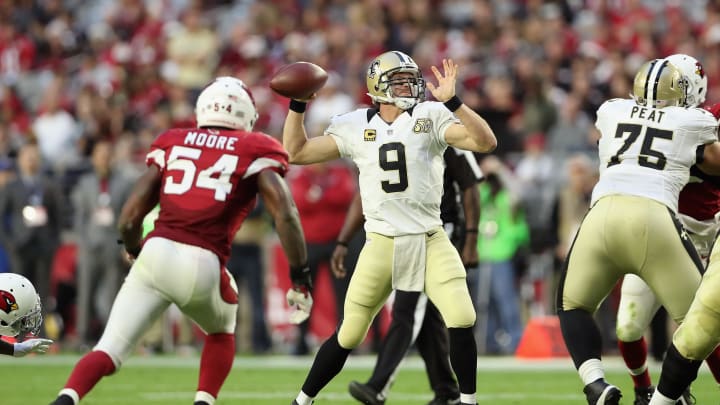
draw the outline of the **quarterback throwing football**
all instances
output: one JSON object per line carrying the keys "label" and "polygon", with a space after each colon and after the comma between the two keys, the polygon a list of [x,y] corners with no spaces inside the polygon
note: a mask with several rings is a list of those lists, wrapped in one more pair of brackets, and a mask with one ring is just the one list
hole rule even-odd
{"label": "quarterback throwing football", "polygon": [[427,86],[437,102],[424,101],[426,83],[417,64],[406,53],[391,51],[380,55],[371,62],[366,75],[367,92],[376,105],[333,117],[323,136],[308,138],[303,121],[306,102],[292,99],[283,130],[283,143],[293,164],[308,164],[343,157],[352,159],[359,169],[359,184],[367,237],[350,282],[345,303],[343,320],[334,334],[322,344],[300,392],[292,403],[299,405],[310,405],[321,389],[342,369],[351,350],[362,342],[374,317],[384,304],[392,290],[424,291],[440,312],[449,330],[451,364],[457,376],[462,404],[476,404],[476,379],[477,355],[473,329],[475,314],[465,279],[466,274],[459,254],[443,230],[440,212],[444,170],[443,153],[448,146],[479,152],[491,152],[497,145],[495,135],[485,120],[460,101],[455,90],[458,66],[451,60],[443,60],[443,74],[436,66],[431,69],[438,83]]}

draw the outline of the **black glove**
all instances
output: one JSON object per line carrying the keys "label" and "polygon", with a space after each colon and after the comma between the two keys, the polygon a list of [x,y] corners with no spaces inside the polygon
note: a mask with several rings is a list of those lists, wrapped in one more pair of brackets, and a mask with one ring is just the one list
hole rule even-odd
{"label": "black glove", "polygon": [[311,292],[312,288],[312,281],[310,269],[308,265],[304,263],[304,265],[293,267],[292,265],[290,268],[290,278],[292,282],[294,288],[306,289]]}

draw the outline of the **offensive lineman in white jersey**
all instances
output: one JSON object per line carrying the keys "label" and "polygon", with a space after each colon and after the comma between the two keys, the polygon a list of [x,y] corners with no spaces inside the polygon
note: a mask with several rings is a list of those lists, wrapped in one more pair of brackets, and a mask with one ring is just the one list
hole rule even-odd
{"label": "offensive lineman in white jersey", "polygon": [[[647,347],[644,335],[660,306],[653,292],[647,284],[634,274],[626,274],[623,280],[617,318],[616,332],[618,340],[618,347],[634,383],[635,399],[634,405],[647,405],[654,390],[647,364]],[[690,173],[690,181],[683,189],[679,197],[678,217],[699,255],[703,266],[706,264],[716,235],[720,229],[720,221],[717,214],[720,203],[720,188],[718,184],[719,178],[705,174],[696,167],[692,167]],[[687,85],[685,107],[695,108],[701,106],[706,98],[708,79],[700,62],[693,57],[683,54],[674,54],[665,58],[676,67],[684,77]],[[707,359],[707,363],[716,381],[720,382],[720,347]],[[687,389],[682,396],[682,400],[688,403],[692,403],[691,393]],[[717,118],[717,106],[708,109]]]}
{"label": "offensive lineman in white jersey", "polygon": [[716,173],[720,168],[720,146],[717,141],[717,122],[710,112],[696,108],[684,108],[686,84],[681,72],[667,60],[656,59],[645,63],[635,76],[632,99],[615,99],[607,101],[598,109],[596,125],[601,133],[599,144],[600,178],[593,191],[591,207],[581,225],[567,259],[557,298],[558,313],[565,342],[584,385],[584,393],[589,404],[618,404],[621,394],[619,388],[606,383],[601,358],[601,336],[592,315],[620,278],[627,274],[635,274],[647,283],[675,321],[683,321],[700,281],[701,262],[691,242],[677,219],[678,195],[688,180],[690,167],[695,163],[707,173]]}
{"label": "offensive lineman in white jersey", "polygon": [[360,169],[359,181],[367,238],[351,279],[346,297],[343,318],[335,334],[322,344],[294,405],[309,405],[325,385],[340,372],[351,350],[362,342],[374,317],[384,304],[393,288],[405,291],[424,291],[440,312],[449,330],[451,364],[457,376],[462,404],[476,404],[476,382],[477,354],[473,330],[475,314],[466,283],[462,260],[443,229],[439,210],[443,186],[443,154],[448,145],[471,151],[490,152],[496,147],[496,138],[485,120],[461,102],[455,94],[457,66],[452,60],[443,60],[443,74],[433,65],[432,70],[438,84],[428,83],[427,87],[438,102],[424,102],[425,82],[417,64],[403,52],[392,51],[381,54],[369,66],[366,78],[368,93],[377,107],[360,109],[334,117],[323,136],[308,139],[303,123],[305,102],[292,99],[283,130],[283,143],[289,154],[291,164],[308,164],[343,157],[350,157]]}

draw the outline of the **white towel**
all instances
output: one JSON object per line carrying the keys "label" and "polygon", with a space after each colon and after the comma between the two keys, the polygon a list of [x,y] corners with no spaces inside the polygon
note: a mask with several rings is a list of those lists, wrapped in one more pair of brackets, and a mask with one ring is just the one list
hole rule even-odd
{"label": "white towel", "polygon": [[392,288],[403,291],[424,291],[425,274],[426,266],[426,235],[424,233],[410,235],[398,236],[394,237],[393,267],[392,272]]}

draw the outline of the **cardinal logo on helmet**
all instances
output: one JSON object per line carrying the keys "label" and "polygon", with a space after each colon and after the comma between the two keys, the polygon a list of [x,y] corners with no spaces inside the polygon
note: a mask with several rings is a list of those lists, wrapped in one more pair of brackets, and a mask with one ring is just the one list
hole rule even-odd
{"label": "cardinal logo on helmet", "polygon": [[6,313],[10,314],[9,313],[18,309],[18,305],[14,295],[9,292],[4,290],[0,290],[0,309]]}
{"label": "cardinal logo on helmet", "polygon": [[705,74],[704,69],[702,65],[698,60],[695,64],[695,72],[699,77],[704,78],[705,76]]}

